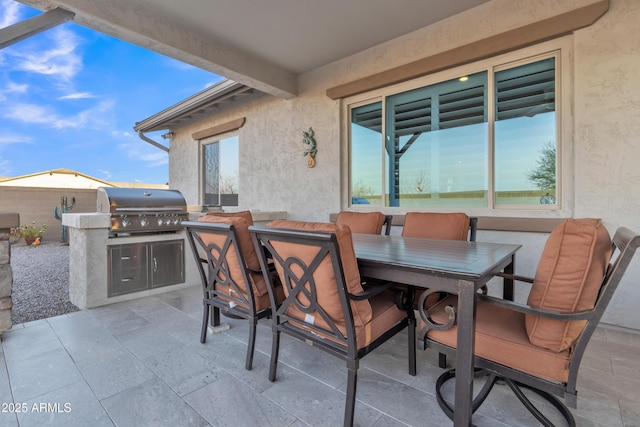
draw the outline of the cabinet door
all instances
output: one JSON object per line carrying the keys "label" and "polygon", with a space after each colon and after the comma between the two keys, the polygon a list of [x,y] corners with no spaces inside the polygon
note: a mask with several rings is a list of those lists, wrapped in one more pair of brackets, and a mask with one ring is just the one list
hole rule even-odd
{"label": "cabinet door", "polygon": [[148,246],[145,244],[126,244],[110,246],[108,251],[109,271],[108,296],[113,296],[143,290],[148,288]]}
{"label": "cabinet door", "polygon": [[151,260],[150,264],[151,278],[151,287],[157,287],[170,285],[184,282],[184,240],[176,240],[174,241],[163,241],[151,243]]}

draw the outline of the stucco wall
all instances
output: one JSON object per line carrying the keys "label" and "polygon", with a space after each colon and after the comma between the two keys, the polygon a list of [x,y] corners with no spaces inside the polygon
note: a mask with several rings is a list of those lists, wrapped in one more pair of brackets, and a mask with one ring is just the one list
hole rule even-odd
{"label": "stucco wall", "polygon": [[[595,0],[494,0],[470,11],[299,76],[299,96],[291,101],[264,95],[255,95],[222,108],[212,115],[174,131],[170,157],[170,186],[182,191],[189,205],[198,205],[198,143],[189,138],[192,132],[245,116],[246,124],[240,130],[240,208],[286,211],[291,219],[327,221],[330,214],[344,207],[346,184],[344,149],[342,145],[340,101],[331,100],[325,93],[327,88],[422,58],[426,56],[518,27],[589,4]],[[568,176],[574,191],[571,201],[575,217],[601,217],[612,234],[620,224],[640,231],[640,168],[636,165],[640,159],[640,83],[637,79],[640,71],[640,0],[611,0],[610,10],[593,26],[577,31],[574,36],[574,98],[567,101],[574,112],[570,138],[574,177]],[[636,307],[640,304],[640,289],[633,279],[640,275],[640,260],[636,259],[605,317],[605,322],[640,330],[640,316]],[[531,233],[482,232],[478,239],[522,243],[524,248],[518,254],[518,272],[533,275],[545,236]],[[318,150],[315,169],[308,169],[303,155],[302,132],[310,127],[314,128]]]}
{"label": "stucco wall", "polygon": [[[576,165],[575,194],[576,216],[603,218],[610,232],[622,225],[640,232],[640,83],[640,0],[612,0],[609,12],[593,26],[576,34],[575,75],[575,143]],[[640,287],[637,282],[640,277],[640,255],[638,253],[604,317],[605,322],[640,329]]]}

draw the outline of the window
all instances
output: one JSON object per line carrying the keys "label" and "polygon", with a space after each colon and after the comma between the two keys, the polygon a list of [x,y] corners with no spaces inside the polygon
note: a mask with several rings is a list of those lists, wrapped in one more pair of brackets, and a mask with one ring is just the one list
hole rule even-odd
{"label": "window", "polygon": [[546,209],[558,209],[556,178],[559,169],[556,158],[559,130],[557,94],[559,50],[532,58],[496,64],[497,60],[484,60],[483,69],[475,65],[475,72],[422,86],[394,92],[391,87],[372,100],[349,103],[351,199],[384,206],[410,208]]}
{"label": "window", "polygon": [[203,206],[238,206],[239,181],[238,166],[238,135],[218,139],[212,142],[206,142],[202,144],[202,160]]}

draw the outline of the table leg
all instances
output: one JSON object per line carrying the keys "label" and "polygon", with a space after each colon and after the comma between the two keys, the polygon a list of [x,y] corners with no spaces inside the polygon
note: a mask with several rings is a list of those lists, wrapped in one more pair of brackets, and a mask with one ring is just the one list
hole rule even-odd
{"label": "table leg", "polygon": [[456,366],[455,391],[454,422],[454,426],[471,426],[474,370],[475,317],[475,312],[476,308],[475,304],[476,294],[474,283],[467,281],[461,280],[457,282],[459,287],[457,320],[458,324],[457,335]]}

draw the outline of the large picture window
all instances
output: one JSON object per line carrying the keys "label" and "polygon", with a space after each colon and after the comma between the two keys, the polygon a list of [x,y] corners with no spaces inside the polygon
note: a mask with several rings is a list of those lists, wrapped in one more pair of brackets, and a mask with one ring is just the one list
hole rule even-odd
{"label": "large picture window", "polygon": [[362,102],[349,107],[351,203],[368,203],[391,207],[460,208],[514,208],[537,209],[558,208],[556,181],[558,166],[556,160],[558,127],[556,97],[558,54],[552,53],[529,61],[488,66],[485,70],[397,93],[387,93],[370,102]]}
{"label": "large picture window", "polygon": [[238,164],[238,136],[234,135],[226,138],[222,138],[212,142],[207,142],[202,144],[202,162],[203,206],[238,206],[239,183]]}

